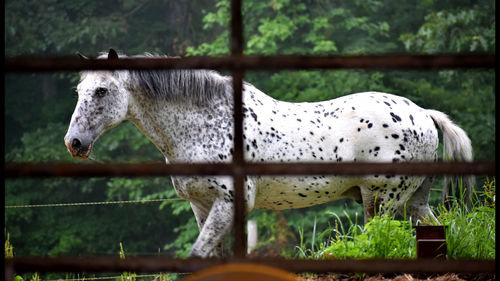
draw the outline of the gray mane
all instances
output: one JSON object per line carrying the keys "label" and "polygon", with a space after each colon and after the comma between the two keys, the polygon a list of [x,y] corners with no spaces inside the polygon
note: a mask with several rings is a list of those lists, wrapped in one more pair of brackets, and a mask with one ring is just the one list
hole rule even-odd
{"label": "gray mane", "polygon": [[[150,98],[155,99],[163,99],[171,101],[191,101],[200,104],[204,104],[211,101],[217,97],[225,97],[231,86],[231,78],[223,76],[216,72],[209,70],[172,69],[170,70],[130,70],[132,82],[143,93]],[[154,57],[151,55],[147,54],[146,57]]]}

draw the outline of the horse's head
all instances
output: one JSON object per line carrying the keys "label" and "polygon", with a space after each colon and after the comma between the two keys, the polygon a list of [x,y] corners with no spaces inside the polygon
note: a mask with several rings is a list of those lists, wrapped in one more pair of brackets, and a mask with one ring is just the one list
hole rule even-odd
{"label": "horse's head", "polygon": [[[77,87],[78,97],[78,101],[74,112],[72,116],[70,125],[64,139],[66,146],[73,157],[86,159],[90,154],[93,142],[103,133],[107,130],[121,123],[126,117],[128,106],[129,92],[126,85],[128,71],[88,71],[81,73],[80,82]],[[117,52],[111,49],[108,55],[103,58],[109,59],[118,59]],[[82,55],[82,59],[86,59]]]}

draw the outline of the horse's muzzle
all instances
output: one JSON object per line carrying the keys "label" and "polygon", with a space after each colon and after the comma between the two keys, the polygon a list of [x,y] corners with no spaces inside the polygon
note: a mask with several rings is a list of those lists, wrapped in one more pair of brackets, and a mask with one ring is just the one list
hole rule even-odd
{"label": "horse's muzzle", "polygon": [[70,154],[74,157],[80,158],[83,159],[87,159],[90,154],[92,148],[92,144],[90,141],[90,143],[86,145],[81,142],[78,138],[73,138],[71,141],[65,140],[65,144]]}

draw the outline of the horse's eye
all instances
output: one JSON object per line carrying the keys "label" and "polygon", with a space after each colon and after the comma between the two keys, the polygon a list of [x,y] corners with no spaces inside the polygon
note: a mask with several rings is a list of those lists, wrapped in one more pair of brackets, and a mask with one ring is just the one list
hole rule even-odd
{"label": "horse's eye", "polygon": [[99,97],[103,97],[107,92],[108,90],[105,88],[100,88],[102,87],[98,88],[95,90],[95,94]]}

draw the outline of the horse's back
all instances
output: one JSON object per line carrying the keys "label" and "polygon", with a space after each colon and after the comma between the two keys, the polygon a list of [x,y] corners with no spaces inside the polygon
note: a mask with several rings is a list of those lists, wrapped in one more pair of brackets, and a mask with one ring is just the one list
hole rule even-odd
{"label": "horse's back", "polygon": [[[377,92],[368,92],[349,95],[328,101],[309,103],[290,103],[273,100],[258,101],[258,96],[254,98],[255,106],[247,109],[250,120],[245,123],[247,144],[246,155],[248,161],[275,162],[383,162],[428,161],[435,161],[438,145],[438,135],[432,119],[427,115],[425,110],[403,97]],[[255,207],[266,209],[281,209],[306,207],[348,197],[359,200],[359,186],[375,187],[379,186],[388,189],[400,189],[402,181],[408,185],[408,195],[420,185],[424,178],[403,178],[380,176],[375,175],[354,177],[317,176],[303,177],[253,177],[258,189]],[[404,194],[397,199],[407,198]]]}
{"label": "horse's back", "polygon": [[345,106],[343,115],[338,120],[339,131],[352,141],[350,148],[353,155],[349,159],[353,161],[396,162],[413,161],[431,161],[435,160],[439,141],[436,127],[432,119],[425,110],[403,97],[377,92],[365,92],[344,97]]}
{"label": "horse's back", "polygon": [[309,103],[290,103],[273,100],[263,94],[248,101],[247,115],[245,119],[245,133],[248,143],[246,153],[247,160],[257,162],[280,162],[315,161],[340,162],[373,161],[432,161],[438,145],[438,135],[432,119],[425,111],[404,97],[375,92],[366,92],[345,96],[328,101]]}

